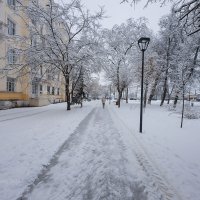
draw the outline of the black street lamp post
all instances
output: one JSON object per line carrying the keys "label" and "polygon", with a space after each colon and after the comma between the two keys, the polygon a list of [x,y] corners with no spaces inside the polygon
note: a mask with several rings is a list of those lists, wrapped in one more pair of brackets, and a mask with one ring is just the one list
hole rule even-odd
{"label": "black street lamp post", "polygon": [[143,85],[144,69],[144,53],[147,48],[150,41],[150,38],[142,37],[138,40],[138,45],[140,49],[142,52],[142,67],[141,82],[141,95],[140,110],[140,123],[139,132],[142,133],[142,127],[143,111]]}

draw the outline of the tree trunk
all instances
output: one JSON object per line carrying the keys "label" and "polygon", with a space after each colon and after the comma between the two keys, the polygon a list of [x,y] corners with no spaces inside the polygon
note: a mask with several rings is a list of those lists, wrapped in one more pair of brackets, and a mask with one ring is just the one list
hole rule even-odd
{"label": "tree trunk", "polygon": [[178,101],[178,92],[175,97],[173,106],[175,109]]}
{"label": "tree trunk", "polygon": [[168,74],[169,66],[169,62],[170,52],[171,40],[172,39],[168,38],[168,45],[166,59],[166,70],[165,79],[164,83],[163,90],[162,98],[160,106],[162,106],[164,103],[166,97],[167,89]]}
{"label": "tree trunk", "polygon": [[119,70],[119,66],[118,64],[117,71],[117,84],[118,98],[118,108],[120,108],[120,102],[122,94],[122,92],[124,91],[120,90],[120,83]]}
{"label": "tree trunk", "polygon": [[171,99],[171,96],[169,92],[169,88],[168,90],[168,99],[167,104],[169,104]]}
{"label": "tree trunk", "polygon": [[185,104],[184,106],[185,100],[185,94],[184,93],[185,87],[184,86],[186,85],[183,84],[183,88],[182,93],[183,91],[182,99],[183,97],[182,104],[182,111],[181,124],[181,129],[183,126],[183,122],[184,110]]}
{"label": "tree trunk", "polygon": [[159,77],[155,77],[157,78],[155,80],[152,88],[151,91],[148,101],[148,104],[151,104],[152,98],[154,97],[156,89],[156,87],[158,83]]}
{"label": "tree trunk", "polygon": [[120,107],[120,100],[121,102],[120,92],[118,92],[118,96],[117,105],[119,109]]}
{"label": "tree trunk", "polygon": [[168,74],[168,70],[167,68],[166,73],[163,89],[163,92],[161,101],[160,105],[161,107],[164,103],[166,97],[167,91],[167,86]]}
{"label": "tree trunk", "polygon": [[128,88],[127,86],[126,97],[126,103],[128,103]]}
{"label": "tree trunk", "polygon": [[117,99],[118,104],[118,108],[120,108],[121,99],[123,91],[118,91],[118,101]]}
{"label": "tree trunk", "polygon": [[69,84],[69,77],[68,73],[65,77],[65,90],[67,105],[67,110],[71,110],[70,104],[71,105],[70,99]]}
{"label": "tree trunk", "polygon": [[171,96],[169,95],[167,104],[169,104],[171,99]]}

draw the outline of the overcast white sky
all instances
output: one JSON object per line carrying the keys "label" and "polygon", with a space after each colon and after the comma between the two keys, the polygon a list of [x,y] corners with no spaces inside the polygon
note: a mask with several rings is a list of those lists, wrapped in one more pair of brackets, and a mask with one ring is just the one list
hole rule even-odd
{"label": "overcast white sky", "polygon": [[[105,6],[106,16],[108,16],[108,18],[104,19],[102,23],[103,27],[107,28],[111,28],[115,24],[121,24],[121,23],[126,21],[126,19],[130,18],[134,18],[136,19],[140,17],[145,16],[149,21],[149,27],[155,32],[153,33],[157,33],[159,29],[158,23],[160,17],[169,13],[170,11],[170,4],[165,5],[161,7],[159,3],[153,4],[149,4],[147,8],[144,8],[144,6],[147,1],[148,0],[143,0],[134,7],[135,6],[132,7],[128,4],[120,4],[121,0],[82,0],[82,1],[87,8],[92,11],[97,11],[99,8],[99,6]],[[61,0],[55,0],[58,1],[56,2],[61,1]],[[68,0],[62,0],[63,1],[64,2]]]}

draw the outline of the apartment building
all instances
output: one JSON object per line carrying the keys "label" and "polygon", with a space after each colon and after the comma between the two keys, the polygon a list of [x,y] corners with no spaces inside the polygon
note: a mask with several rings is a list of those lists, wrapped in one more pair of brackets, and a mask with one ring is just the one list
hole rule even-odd
{"label": "apartment building", "polygon": [[[18,49],[22,50],[28,47],[28,45],[33,45],[30,36],[29,29],[27,28],[27,24],[30,23],[25,13],[18,9],[19,5],[17,0],[0,0],[0,108],[19,106],[40,106],[47,105],[51,103],[64,101],[65,97],[64,92],[64,85],[62,81],[62,75],[59,73],[53,73],[44,65],[42,65],[38,68],[30,71],[31,67],[26,65],[25,61],[23,57]],[[31,2],[28,0],[21,0],[23,5],[27,5]],[[41,6],[45,6],[45,0],[39,0],[36,2],[41,3]]]}

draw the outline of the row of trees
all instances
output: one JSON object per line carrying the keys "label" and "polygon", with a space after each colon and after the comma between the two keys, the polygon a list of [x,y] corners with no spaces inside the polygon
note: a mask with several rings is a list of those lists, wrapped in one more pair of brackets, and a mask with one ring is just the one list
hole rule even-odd
{"label": "row of trees", "polygon": [[[96,38],[98,34],[99,24],[99,20],[101,20],[103,16],[103,10],[101,10],[97,13],[93,15],[89,13],[89,11],[84,8],[80,0],[74,0],[62,5],[55,4],[53,0],[49,0],[47,7],[48,8],[40,7],[35,2],[30,8],[30,6],[26,9],[28,17],[37,24],[33,24],[30,28],[30,32],[34,40],[35,37],[40,41],[38,45],[34,45],[27,53],[32,55],[27,57],[27,63],[38,63],[36,64],[44,63],[54,72],[61,72],[65,81],[65,92],[67,104],[67,110],[70,110],[70,106],[74,91],[81,97],[83,93],[83,89],[85,85],[84,80],[88,80],[90,75],[94,72],[98,70],[95,59],[98,53],[96,50],[98,45],[98,42]],[[34,68],[38,66],[33,65]]]}
{"label": "row of trees", "polygon": [[[174,106],[175,108],[179,97],[183,99],[182,118],[183,121],[184,105],[184,101],[186,92],[190,92],[191,88],[195,88],[199,84],[200,60],[199,54],[200,50],[199,21],[195,20],[199,15],[199,1],[188,1],[187,3],[179,0],[179,4],[175,4],[171,12],[168,16],[164,16],[160,21],[160,31],[158,36],[154,36],[152,32],[147,28],[145,19],[140,19],[139,21],[129,20],[126,23],[119,26],[114,26],[112,30],[104,30],[105,49],[106,55],[104,59],[106,62],[105,67],[106,74],[108,78],[117,89],[118,93],[118,105],[120,108],[120,100],[122,92],[132,83],[139,84],[141,73],[140,53],[137,47],[137,42],[141,35],[151,37],[151,44],[147,51],[146,59],[144,85],[144,105],[145,107],[148,100],[149,105],[158,90],[161,95],[161,101],[160,106],[164,105],[164,100],[168,99],[168,104],[173,96],[174,98]],[[184,18],[182,9],[184,9]],[[188,22],[193,19],[192,23]],[[180,6],[178,10],[178,5]]]}
{"label": "row of trees", "polygon": [[137,74],[135,70],[137,66],[138,49],[137,42],[139,37],[143,34],[149,35],[149,31],[146,25],[146,20],[143,18],[136,20],[131,19],[127,20],[127,22],[122,24],[118,26],[114,26],[110,31],[106,29],[102,31],[102,42],[101,42],[104,54],[102,54],[103,58],[103,68],[106,73],[107,78],[117,90],[118,94],[118,105],[120,108],[120,101],[124,90],[127,89],[134,79],[134,74]]}
{"label": "row of trees", "polygon": [[[190,26],[183,21],[184,18],[177,14],[179,5],[179,10],[182,15],[181,8],[186,10],[186,7],[181,0],[182,5],[176,3],[170,15],[163,17],[160,21],[160,33],[156,37],[151,30],[147,27],[147,21],[144,17],[137,20],[131,19],[120,25],[115,25],[111,30],[107,29],[101,29],[100,22],[104,15],[103,9],[93,15],[83,7],[80,0],[72,0],[62,5],[58,5],[52,0],[48,0],[48,4],[41,6],[33,0],[31,4],[25,5],[19,2],[19,8],[25,12],[29,20],[27,24],[31,36],[27,40],[23,38],[23,42],[27,43],[27,48],[21,50],[25,60],[24,64],[21,63],[15,66],[21,70],[28,67],[30,71],[33,70],[39,70],[40,66],[45,66],[44,74],[48,71],[54,74],[60,74],[64,77],[67,106],[67,110],[70,110],[71,102],[75,94],[81,96],[85,92],[95,91],[94,86],[99,87],[91,77],[93,73],[104,70],[107,78],[118,93],[118,107],[124,90],[128,93],[128,87],[133,83],[139,84],[141,76],[141,53],[138,48],[137,41],[142,36],[147,36],[151,38],[151,43],[146,53],[145,77],[144,82],[145,89],[144,96],[144,106],[148,100],[149,105],[159,88],[162,93],[161,107],[166,98],[170,101],[171,96],[175,96],[174,105],[176,107],[177,100],[180,95],[184,95],[187,90],[198,81],[199,75],[199,56],[200,40],[198,32],[198,28],[194,31],[196,21]],[[200,5],[195,0],[194,3],[188,4],[194,7]],[[190,17],[190,13],[184,15]]]}
{"label": "row of trees", "polygon": [[200,39],[198,33],[189,36],[179,24],[179,20],[172,11],[170,15],[163,17],[160,21],[160,28],[161,28],[159,36],[154,36],[152,32],[147,28],[145,19],[140,19],[136,21],[131,19],[119,26],[114,26],[112,30],[102,30],[102,42],[105,55],[103,58],[104,65],[104,69],[106,72],[106,76],[118,90],[118,105],[120,108],[120,101],[123,91],[133,83],[140,84],[141,68],[141,52],[139,52],[137,44],[138,39],[143,35],[151,36],[151,44],[147,51],[144,82],[145,88],[144,97],[144,106],[148,100],[149,105],[156,92],[159,88],[161,95],[161,101],[160,105],[162,106],[166,98],[170,101],[171,97],[175,96],[174,106],[175,107],[179,96],[193,85],[193,87],[198,80],[199,74],[199,56],[198,58],[200,43]]}

